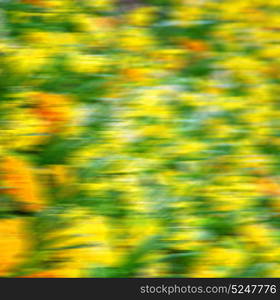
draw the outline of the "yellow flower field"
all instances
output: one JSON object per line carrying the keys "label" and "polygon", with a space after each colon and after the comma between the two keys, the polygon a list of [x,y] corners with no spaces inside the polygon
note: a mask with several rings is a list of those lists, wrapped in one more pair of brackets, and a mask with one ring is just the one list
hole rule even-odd
{"label": "yellow flower field", "polygon": [[0,277],[280,277],[280,74],[280,29],[279,16],[280,2],[275,0],[129,0],[0,0],[0,221]]}

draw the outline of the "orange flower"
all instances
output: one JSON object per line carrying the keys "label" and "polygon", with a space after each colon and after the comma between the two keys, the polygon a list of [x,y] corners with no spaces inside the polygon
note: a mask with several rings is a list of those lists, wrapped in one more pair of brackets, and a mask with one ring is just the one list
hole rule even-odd
{"label": "orange flower", "polygon": [[181,43],[183,47],[195,52],[201,52],[208,51],[208,46],[204,41],[200,40],[195,40],[183,39],[182,38]]}
{"label": "orange flower", "polygon": [[73,114],[70,103],[70,99],[66,96],[58,94],[50,93],[38,92],[40,93],[35,93],[32,97],[35,103],[36,107],[34,110],[35,114],[36,114],[47,123],[50,130],[50,132],[59,132],[64,126],[69,124],[73,117]]}
{"label": "orange flower", "polygon": [[6,193],[12,196],[14,200],[20,204],[24,210],[29,211],[37,211],[42,209],[45,205],[43,200],[38,182],[34,175],[30,166],[27,162],[20,158],[15,156],[6,156],[3,161],[2,165],[3,177],[4,182],[8,189],[5,189]]}
{"label": "orange flower", "polygon": [[22,276],[24,278],[77,278],[81,276],[81,274],[80,270],[76,268],[74,269],[73,270],[72,266],[66,267],[64,266],[60,267],[62,266],[49,270],[48,270],[32,273],[28,275]]}
{"label": "orange flower", "polygon": [[270,196],[280,195],[280,185],[276,182],[270,178],[266,177],[262,177],[264,178],[259,178],[257,181],[258,186],[260,191],[261,192],[266,195],[272,195]]}
{"label": "orange flower", "polygon": [[38,6],[42,6],[46,5],[44,3],[44,1],[40,0],[22,0],[21,2],[28,4],[36,5]]}

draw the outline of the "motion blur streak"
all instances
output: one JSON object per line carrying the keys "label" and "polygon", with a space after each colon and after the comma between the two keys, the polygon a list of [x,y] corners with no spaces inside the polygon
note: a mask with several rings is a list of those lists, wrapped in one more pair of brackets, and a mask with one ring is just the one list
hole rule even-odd
{"label": "motion blur streak", "polygon": [[279,100],[280,32],[280,2],[276,0],[118,0],[0,0],[0,277],[280,277],[280,104]]}

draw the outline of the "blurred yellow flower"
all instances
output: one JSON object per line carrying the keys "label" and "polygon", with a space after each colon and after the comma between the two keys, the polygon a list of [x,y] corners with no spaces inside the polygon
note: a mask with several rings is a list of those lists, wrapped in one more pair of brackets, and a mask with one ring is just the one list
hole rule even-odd
{"label": "blurred yellow flower", "polygon": [[29,248],[27,236],[27,232],[25,230],[25,223],[23,219],[19,218],[12,218],[10,219],[0,219],[0,242],[1,252],[0,256],[1,260],[0,269],[0,276],[2,277],[6,276],[18,265],[23,262]]}

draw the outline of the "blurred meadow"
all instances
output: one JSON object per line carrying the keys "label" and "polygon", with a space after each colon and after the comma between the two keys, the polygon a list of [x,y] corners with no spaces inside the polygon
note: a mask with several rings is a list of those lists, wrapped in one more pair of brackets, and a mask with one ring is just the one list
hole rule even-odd
{"label": "blurred meadow", "polygon": [[280,72],[280,2],[275,0],[35,0],[0,0],[0,277],[280,277]]}

